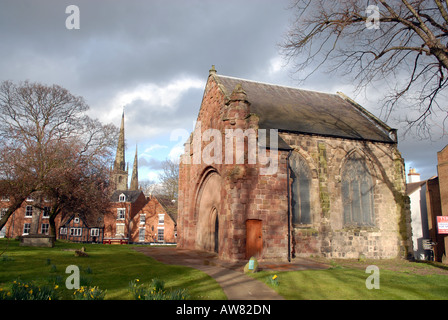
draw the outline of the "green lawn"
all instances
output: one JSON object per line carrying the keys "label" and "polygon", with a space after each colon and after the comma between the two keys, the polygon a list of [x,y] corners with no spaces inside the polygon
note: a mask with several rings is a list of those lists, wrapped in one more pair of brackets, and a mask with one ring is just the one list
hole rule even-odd
{"label": "green lawn", "polygon": [[[73,290],[68,290],[64,284],[69,274],[64,273],[68,265],[77,265],[81,273],[81,285],[96,286],[106,291],[105,299],[114,300],[127,300],[133,298],[129,291],[129,284],[132,280],[139,279],[138,283],[150,283],[153,278],[164,280],[166,289],[187,289],[191,300],[210,300],[227,299],[217,282],[206,274],[198,270],[186,267],[165,265],[132,249],[132,245],[111,245],[77,244],[57,241],[55,248],[19,247],[19,241],[0,239],[0,253],[8,246],[7,250],[0,257],[0,289],[9,290],[15,280],[19,279],[23,282],[30,281],[40,284],[55,283],[61,299],[73,299]],[[333,261],[332,267],[326,270],[315,270],[280,272],[275,273],[263,271],[251,275],[261,281],[266,282],[287,299],[296,300],[306,299],[317,300],[369,300],[378,299],[385,300],[416,299],[433,300],[448,300],[448,268],[439,264],[413,263],[401,260],[386,260],[361,262],[344,260]],[[380,289],[366,289],[366,280],[370,275],[365,272],[366,265],[377,265],[380,271]],[[81,249],[84,245],[89,257],[75,257],[73,249]],[[268,281],[276,274],[276,281]]]}
{"label": "green lawn", "polygon": [[[286,299],[299,300],[427,300],[448,300],[448,272],[444,266],[398,260],[372,261],[363,264],[355,262],[350,263],[342,261],[327,270],[314,270],[283,272],[261,272],[251,275],[256,278],[267,283]],[[377,265],[379,269],[379,289],[367,289],[366,280],[372,274],[364,272],[367,265]],[[269,279],[276,275],[277,284]]]}
{"label": "green lawn", "polygon": [[[65,274],[67,266],[72,265],[78,266],[80,270],[81,286],[96,286],[103,290],[107,290],[105,299],[122,300],[132,299],[129,289],[129,282],[138,278],[140,283],[150,283],[152,279],[157,278],[165,282],[165,289],[187,289],[191,299],[198,300],[207,300],[226,299],[225,295],[216,281],[206,274],[198,270],[186,267],[165,265],[141,253],[132,250],[132,246],[122,245],[77,244],[57,241],[55,248],[21,247],[18,241],[11,240],[5,253],[0,256],[0,287],[7,291],[11,286],[14,280],[29,281],[45,284],[50,282],[58,284],[58,289],[62,299],[71,299],[74,291],[66,289],[65,284],[66,278],[72,274]],[[73,250],[82,248],[80,247],[85,246],[88,257],[75,257]],[[0,253],[7,245],[7,239],[0,239]]]}

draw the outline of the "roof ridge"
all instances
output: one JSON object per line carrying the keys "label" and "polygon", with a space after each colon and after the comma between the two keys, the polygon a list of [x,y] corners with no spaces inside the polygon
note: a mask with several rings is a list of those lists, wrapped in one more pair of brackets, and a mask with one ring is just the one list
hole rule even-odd
{"label": "roof ridge", "polygon": [[339,97],[338,93],[333,93],[316,90],[300,88],[287,85],[284,85],[271,83],[260,81],[253,80],[241,78],[230,76],[215,74],[214,76],[219,77],[217,78],[222,77],[235,80],[240,80],[244,81],[249,82],[266,85],[280,87],[298,90],[303,91],[319,93],[336,96]]}

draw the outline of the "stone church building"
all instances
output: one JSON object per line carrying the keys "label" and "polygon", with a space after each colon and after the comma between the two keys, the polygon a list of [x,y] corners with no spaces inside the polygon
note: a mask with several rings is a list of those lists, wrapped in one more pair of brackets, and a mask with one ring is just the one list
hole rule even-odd
{"label": "stone church building", "polygon": [[217,252],[219,257],[226,260],[241,260],[255,256],[261,259],[290,259],[314,255],[338,258],[358,258],[361,254],[369,258],[389,258],[407,255],[409,232],[406,217],[405,177],[404,162],[397,148],[396,130],[389,127],[355,102],[341,93],[331,94],[263,83],[220,75],[211,67],[194,131],[186,143],[179,170],[178,247]]}

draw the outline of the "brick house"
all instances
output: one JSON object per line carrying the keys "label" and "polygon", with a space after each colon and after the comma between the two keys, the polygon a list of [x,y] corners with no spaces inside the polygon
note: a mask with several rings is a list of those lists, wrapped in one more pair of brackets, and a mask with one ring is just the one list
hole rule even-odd
{"label": "brick house", "polygon": [[[13,238],[25,235],[29,235],[30,233],[48,235],[50,226],[49,219],[49,215],[51,203],[42,198],[38,195],[33,196],[29,196],[15,212],[11,215],[6,224],[0,231],[0,238],[8,237]],[[0,219],[6,213],[7,209],[11,204],[8,195],[3,195],[0,200]],[[55,222],[57,226],[60,222],[60,217],[57,217]],[[43,210],[37,208],[35,204],[39,201],[39,207],[43,207]],[[35,230],[31,230],[32,225],[34,225]],[[35,223],[33,224],[33,219],[35,219]]]}
{"label": "brick house", "polygon": [[448,244],[448,233],[439,229],[438,219],[444,216],[448,216],[448,145],[437,153],[437,161],[438,159],[437,170],[438,175],[427,180],[426,185],[426,200],[428,219],[429,239],[436,245],[433,247],[434,253],[434,259],[445,264],[448,264],[447,252]]}
{"label": "brick house", "polygon": [[73,214],[65,219],[60,223],[58,228],[59,234],[58,239],[71,241],[72,242],[102,243],[104,238],[104,228],[103,219],[96,219],[89,216],[88,215],[84,217],[77,214]]}
{"label": "brick house", "polygon": [[175,228],[176,230],[175,218],[167,212],[155,196],[148,196],[147,198],[141,190],[116,190],[111,197],[111,208],[109,213],[104,216],[104,223],[105,227],[103,243],[175,243],[176,239]]}
{"label": "brick house", "polygon": [[409,229],[406,218],[404,162],[397,148],[396,132],[343,94],[330,94],[268,84],[220,75],[211,67],[194,131],[186,143],[179,170],[178,247],[218,252],[220,259],[239,260],[255,256],[261,259],[291,259],[298,256],[320,255],[325,257],[358,258],[361,253],[369,258],[387,258],[405,255],[409,249]]}

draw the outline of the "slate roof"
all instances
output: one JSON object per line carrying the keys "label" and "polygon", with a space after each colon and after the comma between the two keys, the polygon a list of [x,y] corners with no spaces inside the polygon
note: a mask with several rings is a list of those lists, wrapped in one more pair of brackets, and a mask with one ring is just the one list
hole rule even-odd
{"label": "slate roof", "polygon": [[86,226],[90,228],[103,228],[104,226],[104,220],[102,216],[92,215],[88,215],[72,214],[64,217],[61,222],[61,227],[67,226],[71,220],[72,220],[76,217],[78,217],[83,220]]}
{"label": "slate roof", "polygon": [[109,199],[113,202],[119,202],[119,196],[122,194],[124,194],[126,198],[126,201],[124,202],[131,202],[131,203],[135,202],[142,192],[141,190],[115,190]]}
{"label": "slate roof", "polygon": [[238,83],[247,94],[247,99],[250,103],[250,112],[259,115],[259,129],[278,129],[282,131],[321,135],[363,140],[391,143],[395,143],[395,131],[350,99],[342,94],[332,94],[263,83],[215,74],[214,76],[228,98]]}
{"label": "slate roof", "polygon": [[410,183],[407,183],[406,186],[406,195],[409,195],[413,193],[417,190],[427,182],[426,180],[422,181]]}

